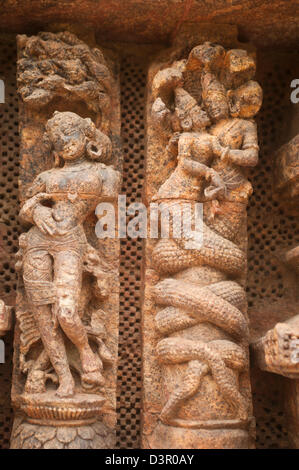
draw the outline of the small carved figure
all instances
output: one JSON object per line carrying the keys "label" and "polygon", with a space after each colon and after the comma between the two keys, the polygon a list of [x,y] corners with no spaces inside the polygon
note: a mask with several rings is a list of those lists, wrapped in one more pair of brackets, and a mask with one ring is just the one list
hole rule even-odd
{"label": "small carved figure", "polygon": [[[180,119],[180,125],[181,132],[176,132],[169,142],[169,148],[176,145],[175,152],[177,155],[177,164],[175,169],[170,176],[159,189],[153,200],[158,199],[175,199],[198,200],[203,188],[201,181],[207,181],[211,183],[204,191],[206,199],[212,199],[216,197],[219,192],[223,193],[225,188],[223,183],[218,176],[217,172],[210,168],[209,166],[215,156],[220,157],[227,149],[221,146],[217,138],[212,136],[205,130],[211,123],[207,114],[197,105],[195,99],[181,87],[175,90],[175,110]],[[190,107],[192,107],[192,115],[189,114]]]}

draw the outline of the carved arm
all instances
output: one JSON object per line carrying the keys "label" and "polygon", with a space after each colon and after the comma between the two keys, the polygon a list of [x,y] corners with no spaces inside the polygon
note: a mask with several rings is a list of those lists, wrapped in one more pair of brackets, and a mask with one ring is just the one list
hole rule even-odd
{"label": "carved arm", "polygon": [[242,122],[243,131],[243,140],[241,149],[230,149],[222,155],[222,159],[228,159],[233,163],[239,166],[246,167],[253,167],[257,165],[258,161],[259,148],[258,143],[257,129],[255,123],[248,121]]}
{"label": "carved arm", "polygon": [[230,149],[228,152],[227,157],[231,162],[239,166],[248,167],[253,167],[257,165],[258,161],[258,146],[257,146],[249,148],[240,150],[238,150]]}

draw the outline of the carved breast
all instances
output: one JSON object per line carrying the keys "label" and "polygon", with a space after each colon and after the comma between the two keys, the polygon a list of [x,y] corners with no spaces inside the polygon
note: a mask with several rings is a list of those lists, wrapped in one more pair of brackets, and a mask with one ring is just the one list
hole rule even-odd
{"label": "carved breast", "polygon": [[49,194],[65,195],[76,194],[79,196],[84,197],[84,195],[97,196],[101,193],[102,183],[96,170],[90,165],[82,165],[77,168],[61,168],[52,170],[49,175],[46,185],[46,189]]}

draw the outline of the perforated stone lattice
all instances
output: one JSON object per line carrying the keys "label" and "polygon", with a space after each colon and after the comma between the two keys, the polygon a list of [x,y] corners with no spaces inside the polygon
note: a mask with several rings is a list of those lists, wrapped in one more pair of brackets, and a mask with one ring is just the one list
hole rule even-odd
{"label": "perforated stone lattice", "polygon": [[299,243],[299,233],[296,218],[286,214],[283,205],[273,198],[273,165],[274,153],[282,143],[282,136],[285,126],[288,122],[288,115],[290,104],[290,83],[297,73],[286,56],[284,64],[282,56],[268,58],[262,54],[259,61],[261,67],[258,79],[262,86],[264,95],[262,109],[257,118],[260,151],[259,158],[259,163],[249,175],[254,188],[254,192],[250,200],[248,211],[248,297],[249,307],[254,307],[260,301],[281,299],[287,292],[289,287],[284,278],[282,265],[277,254],[281,250],[285,250]]}
{"label": "perforated stone lattice", "polygon": [[[16,52],[15,37],[0,37],[0,79],[4,80],[5,88],[5,103],[0,105],[0,153],[1,157],[0,164],[0,212],[1,236],[0,245],[1,249],[0,270],[0,296],[8,304],[12,304],[15,294],[17,278],[14,268],[14,254],[18,249],[18,241],[19,228],[17,216],[18,212],[18,162],[19,146],[18,123],[18,101],[16,93]],[[6,362],[0,365],[0,448],[8,448],[12,423],[12,412],[10,404],[10,397],[12,362],[12,333],[4,337],[5,344]]]}
{"label": "perforated stone lattice", "polygon": [[[120,314],[119,363],[118,370],[119,374],[118,391],[118,447],[123,448],[140,448],[140,417],[141,395],[141,314],[140,310],[141,302],[142,239],[122,239],[121,244],[120,275]],[[139,62],[131,55],[123,59],[121,69],[121,99],[122,133],[124,158],[122,194],[126,195],[128,204],[141,201],[144,173],[145,149],[145,127],[144,123],[145,111],[145,94],[146,72],[145,65]]]}
{"label": "perforated stone lattice", "polygon": [[[272,150],[279,145],[280,124],[286,118],[290,78],[294,78],[291,69],[283,68],[278,59],[264,69],[259,79],[264,89],[265,96],[263,109],[258,120],[261,149],[259,166],[250,174],[255,190],[248,211],[249,221],[249,259],[248,296],[250,309],[254,309],[259,301],[280,299],[288,289],[279,264],[273,255],[279,243],[294,245],[297,229],[294,218],[285,216],[282,208],[272,199],[272,171],[271,164]],[[120,278],[121,282],[120,307],[120,326],[117,406],[118,416],[118,448],[138,448],[140,443],[141,373],[141,321],[140,314],[141,292],[142,240],[121,240]],[[8,298],[14,295],[16,284],[13,255],[17,250],[17,237],[19,230],[17,218],[17,188],[19,139],[17,130],[18,116],[15,76],[16,53],[15,38],[4,38],[0,45],[0,77],[6,81],[6,104],[0,104],[1,175],[0,182],[0,221],[5,222],[4,249],[8,254],[0,271],[0,284]],[[146,65],[134,56],[126,56],[122,62],[121,81],[122,131],[124,154],[124,181],[122,191],[127,197],[127,203],[140,200],[144,178],[145,142],[145,105]],[[288,447],[284,420],[282,390],[282,377],[253,370],[252,382],[255,412],[257,420],[257,447],[264,448]],[[0,366],[0,449],[8,448],[12,417],[9,398],[11,380],[12,334],[5,337],[6,349],[6,363]]]}

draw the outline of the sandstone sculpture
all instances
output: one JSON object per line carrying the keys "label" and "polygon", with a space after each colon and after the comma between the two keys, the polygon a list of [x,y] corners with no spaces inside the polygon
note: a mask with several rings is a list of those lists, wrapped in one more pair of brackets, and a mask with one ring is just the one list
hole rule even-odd
{"label": "sandstone sculpture", "polygon": [[[193,48],[185,58],[180,57],[170,64],[153,65],[150,77],[147,193],[148,203],[154,201],[161,204],[162,211],[169,211],[172,237],[148,242],[147,249],[146,287],[144,309],[145,342],[149,341],[151,347],[144,347],[144,378],[145,382],[143,447],[161,448],[241,448],[252,446],[254,429],[248,372],[248,343],[249,339],[246,296],[244,291],[246,271],[246,207],[252,188],[246,177],[246,168],[256,165],[258,158],[258,149],[256,125],[252,119],[259,111],[262,101],[262,90],[254,79],[255,67],[254,58],[242,49],[225,50],[222,46],[206,42]],[[182,207],[187,204],[195,223],[197,202],[203,204],[203,222],[201,228],[178,235],[177,226]],[[149,379],[149,366],[154,370]],[[148,334],[151,327],[155,329],[155,333]],[[164,221],[161,217],[161,233]],[[202,231],[197,238],[196,230]]]}
{"label": "sandstone sculpture", "polygon": [[118,150],[110,139],[116,139],[118,108],[111,110],[111,106],[117,99],[115,81],[100,50],[90,48],[69,32],[56,34],[42,33],[36,37],[19,37],[19,64],[18,80],[24,118],[22,122],[21,219],[24,225],[31,228],[20,236],[17,263],[20,279],[16,310],[15,361],[15,380],[13,384],[12,399],[17,413],[12,438],[12,448],[24,447],[61,448],[97,448],[113,446],[115,427],[115,379],[117,344],[117,327],[118,245],[116,240],[97,240],[95,236],[95,210],[99,202],[106,201],[116,204],[121,178]]}

